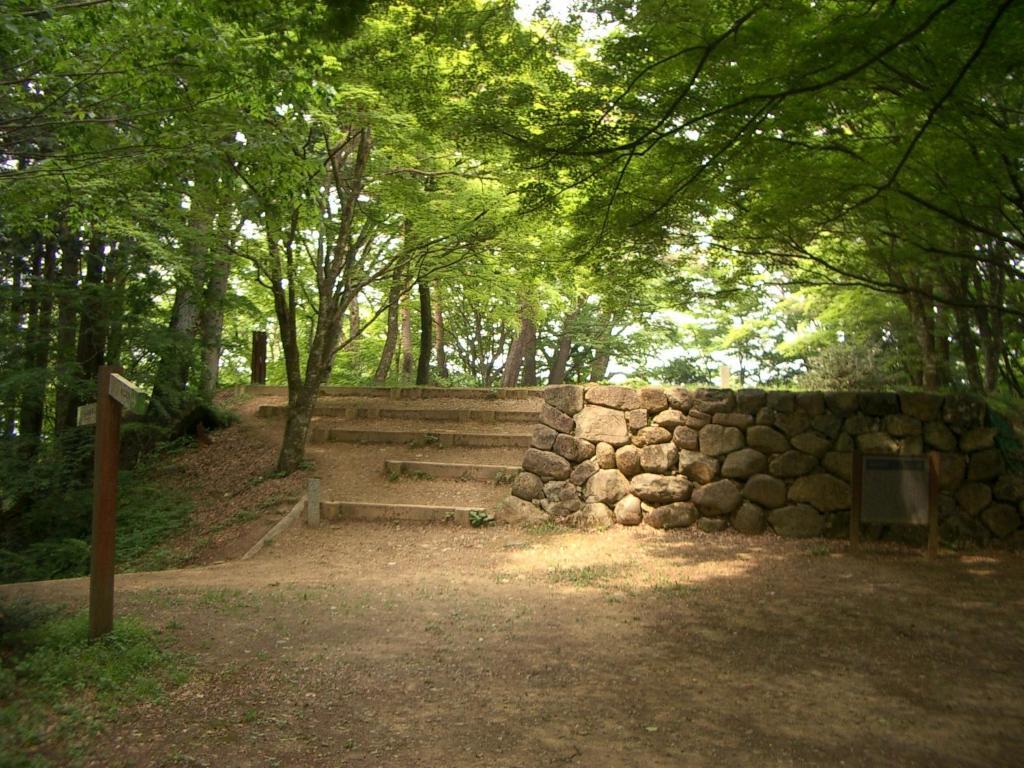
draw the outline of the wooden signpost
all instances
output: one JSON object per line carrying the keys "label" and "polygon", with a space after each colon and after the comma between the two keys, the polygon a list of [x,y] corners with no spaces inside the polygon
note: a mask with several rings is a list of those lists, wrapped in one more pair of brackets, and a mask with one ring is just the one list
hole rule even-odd
{"label": "wooden signpost", "polygon": [[860,523],[928,525],[927,557],[932,560],[938,553],[938,486],[939,454],[933,452],[925,456],[895,456],[869,455],[854,451],[852,473],[852,506],[850,520],[850,538],[851,550],[856,551],[860,546]]}
{"label": "wooden signpost", "polygon": [[90,638],[97,638],[109,632],[113,625],[114,562],[118,475],[122,409],[140,413],[145,409],[146,393],[121,376],[121,369],[111,366],[100,366],[98,378],[97,403],[79,407],[77,420],[80,425],[95,424],[94,491],[90,579]]}

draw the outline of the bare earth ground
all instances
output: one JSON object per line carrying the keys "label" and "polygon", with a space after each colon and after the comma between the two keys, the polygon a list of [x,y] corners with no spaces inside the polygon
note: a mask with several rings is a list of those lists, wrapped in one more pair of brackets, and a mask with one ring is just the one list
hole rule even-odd
{"label": "bare earth ground", "polygon": [[[349,523],[315,530],[294,528],[250,561],[118,576],[116,609],[158,628],[169,646],[192,657],[190,679],[160,703],[135,707],[93,741],[85,762],[97,766],[654,766],[1018,766],[1024,761],[1024,557],[1009,553],[946,553],[936,562],[925,561],[919,551],[885,545],[851,557],[842,543],[633,528],[588,534],[553,530]],[[251,476],[274,446],[246,449],[239,435],[254,443],[280,429],[248,418],[196,452],[189,478],[210,492],[234,493],[241,480],[201,469],[226,452]],[[344,446],[349,453],[332,459],[342,479],[334,489],[373,498],[416,487],[384,479],[376,446]],[[88,582],[79,579],[0,587],[0,600],[21,596],[85,607]],[[236,517],[268,493],[301,492],[304,478],[262,482],[224,498]],[[449,493],[454,481],[418,481],[433,493]],[[327,456],[314,457],[322,474]],[[210,544],[208,558],[225,553]],[[216,503],[207,523],[216,527]]]}

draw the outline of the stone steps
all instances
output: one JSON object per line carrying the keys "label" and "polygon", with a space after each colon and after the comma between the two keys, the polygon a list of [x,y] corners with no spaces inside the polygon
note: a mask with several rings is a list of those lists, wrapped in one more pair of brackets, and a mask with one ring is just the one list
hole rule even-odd
{"label": "stone steps", "polygon": [[485,465],[399,460],[385,460],[385,471],[390,475],[408,475],[414,477],[420,477],[450,479],[496,481],[503,480],[510,481],[520,470],[520,466]]}
{"label": "stone steps", "polygon": [[396,521],[421,523],[450,522],[459,525],[470,525],[470,512],[483,512],[483,508],[439,505],[424,505],[339,501],[322,501],[320,505],[321,519],[331,522],[354,521]]}
{"label": "stone steps", "polygon": [[458,447],[530,447],[531,433],[496,433],[444,430],[419,430],[403,429],[397,430],[359,429],[319,426],[315,425],[311,431],[310,442],[315,444],[332,442],[343,443],[402,444],[413,446]]}
{"label": "stone steps", "polygon": [[[315,418],[364,419],[410,419],[424,421],[445,421],[457,423],[477,422],[486,423],[506,423],[533,424],[538,421],[539,411],[527,411],[478,408],[461,409],[455,408],[390,408],[377,406],[325,405],[316,406],[313,414]],[[288,410],[286,405],[263,405],[258,408],[257,415],[262,418],[283,418]]]}

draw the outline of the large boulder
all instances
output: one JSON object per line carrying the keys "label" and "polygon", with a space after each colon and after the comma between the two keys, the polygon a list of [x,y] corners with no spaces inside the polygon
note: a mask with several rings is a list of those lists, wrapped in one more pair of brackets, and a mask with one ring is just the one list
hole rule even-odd
{"label": "large boulder", "polygon": [[995,484],[993,490],[995,498],[999,500],[1014,503],[1024,500],[1024,476],[1011,474],[1005,474],[1000,477]]}
{"label": "large boulder", "polygon": [[954,491],[958,489],[963,481],[967,466],[967,457],[957,453],[941,453],[939,461],[939,485],[941,491]]}
{"label": "large boulder", "polygon": [[788,391],[773,391],[767,393],[766,405],[776,413],[791,413],[795,411],[796,407],[796,402],[795,393]]}
{"label": "large boulder", "polygon": [[540,419],[541,423],[561,433],[569,433],[573,432],[574,424],[573,418],[563,413],[559,410],[545,403],[541,408]]}
{"label": "large boulder", "polygon": [[718,474],[720,462],[716,459],[699,452],[685,450],[680,452],[678,468],[679,472],[689,479],[700,484],[704,484],[712,482]]}
{"label": "large boulder", "polygon": [[678,387],[669,387],[665,392],[668,402],[670,408],[680,411],[685,414],[692,408],[693,394],[684,388]]}
{"label": "large boulder", "polygon": [[981,519],[989,529],[999,538],[1005,538],[1012,534],[1020,527],[1021,519],[1016,508],[1011,505],[1003,503],[996,503],[985,509],[981,514]]}
{"label": "large boulder", "polygon": [[819,464],[814,456],[795,450],[789,450],[771,460],[769,464],[769,473],[774,476],[785,478],[794,478],[809,474]]}
{"label": "large boulder", "polygon": [[563,480],[568,478],[571,472],[571,465],[566,459],[551,452],[530,448],[525,453],[522,464],[523,469],[538,476],[543,480]]}
{"label": "large boulder", "polygon": [[789,450],[790,446],[788,439],[781,433],[771,427],[762,425],[757,425],[747,428],[746,439],[748,446],[766,454],[778,454]]}
{"label": "large boulder", "polygon": [[648,414],[644,408],[630,410],[625,412],[628,427],[631,432],[637,432],[648,426]]}
{"label": "large boulder", "polygon": [[768,459],[764,454],[751,448],[744,448],[727,455],[722,465],[721,473],[724,478],[745,479],[757,474],[765,472],[768,466]]}
{"label": "large boulder", "polygon": [[824,526],[824,517],[813,507],[803,504],[784,506],[768,513],[768,521],[778,535],[791,538],[810,538],[820,536]]}
{"label": "large boulder", "polygon": [[642,403],[639,393],[635,390],[627,387],[604,385],[590,387],[586,390],[585,399],[588,404],[616,409],[620,411],[624,411],[642,408]]}
{"label": "large boulder", "polygon": [[687,415],[685,426],[698,431],[707,425],[711,423],[712,418],[711,416],[696,409],[692,408]]}
{"label": "large boulder", "polygon": [[661,427],[671,432],[684,424],[686,417],[681,411],[674,409],[666,409],[656,415],[652,421],[654,425]]}
{"label": "large boulder", "polygon": [[627,445],[618,449],[615,454],[615,461],[617,469],[628,478],[638,474],[642,471],[641,460],[641,450],[633,445]]}
{"label": "large boulder", "polygon": [[547,387],[544,391],[544,401],[565,414],[572,416],[579,412],[584,406],[584,388],[576,385],[556,385]]}
{"label": "large boulder", "polygon": [[899,453],[900,449],[900,443],[888,434],[883,432],[871,432],[858,435],[856,441],[859,450],[864,453],[872,454],[895,455]]}
{"label": "large boulder", "polygon": [[669,474],[675,472],[679,458],[679,452],[672,443],[662,443],[664,444],[648,445],[641,449],[640,462],[643,471],[661,474]]}
{"label": "large boulder", "polygon": [[839,416],[849,416],[855,413],[858,408],[858,397],[857,393],[851,392],[830,392],[825,394],[825,401],[827,409],[831,412]]}
{"label": "large boulder", "polygon": [[956,435],[954,435],[952,430],[940,421],[931,421],[925,423],[925,443],[939,451],[956,451]]}
{"label": "large boulder", "polygon": [[615,448],[607,443],[601,442],[596,445],[596,461],[599,469],[616,469]]}
{"label": "large boulder", "polygon": [[553,445],[553,451],[574,464],[585,461],[595,455],[596,449],[594,444],[586,440],[566,434],[559,434],[556,438]]}
{"label": "large boulder", "polygon": [[646,426],[639,430],[637,434],[632,438],[631,442],[638,447],[642,448],[646,446],[667,443],[671,441],[671,432],[664,428],[659,426]]}
{"label": "large boulder", "polygon": [[824,414],[826,409],[824,396],[823,393],[815,391],[807,391],[795,393],[795,402],[796,408],[810,416],[816,416]]}
{"label": "large boulder", "polygon": [[901,413],[886,416],[883,423],[885,431],[896,437],[903,437],[922,434],[922,422],[918,419]]}
{"label": "large boulder", "polygon": [[710,424],[699,430],[699,443],[701,452],[712,456],[721,456],[742,448],[745,444],[743,434],[738,428],[714,424]]}
{"label": "large boulder", "polygon": [[1003,473],[1005,465],[1002,453],[997,447],[981,450],[971,454],[968,467],[968,479],[974,481],[988,481],[993,480]]}
{"label": "large boulder", "polygon": [[847,417],[844,422],[843,427],[844,431],[849,434],[855,436],[876,431],[880,428],[880,420],[861,413],[856,413]]}
{"label": "large boulder", "polygon": [[697,521],[697,526],[699,530],[705,533],[719,533],[725,530],[729,527],[729,521],[724,518],[716,518],[702,517]]}
{"label": "large boulder", "polygon": [[925,422],[940,419],[942,410],[943,399],[941,395],[929,393],[901,393],[899,397],[902,413]]}
{"label": "large boulder", "polygon": [[736,531],[749,535],[756,535],[761,533],[765,530],[766,518],[764,510],[755,503],[745,500],[734,513],[731,519],[732,526]]}
{"label": "large boulder", "polygon": [[808,503],[821,512],[831,512],[843,509],[849,509],[851,505],[851,489],[848,483],[830,474],[819,473],[798,478],[791,486],[788,493],[788,499],[793,502]]}
{"label": "large boulder", "polygon": [[894,393],[888,393],[870,392],[868,393],[860,393],[858,398],[860,410],[864,413],[870,416],[886,416],[892,414],[900,413],[900,402],[898,396]]}
{"label": "large boulder", "polygon": [[630,492],[630,482],[619,470],[600,470],[587,481],[584,493],[587,502],[598,502],[613,505]]}
{"label": "large boulder", "polygon": [[617,522],[623,525],[637,525],[643,520],[642,505],[640,499],[635,496],[628,494],[619,500],[614,507],[614,514]]}
{"label": "large boulder", "polygon": [[580,488],[601,468],[595,458],[591,458],[578,464],[572,471],[570,475],[569,481]]}
{"label": "large boulder", "polygon": [[644,387],[639,392],[642,407],[650,414],[655,414],[665,410],[669,407],[667,395],[665,391],[659,388],[653,387]]}
{"label": "large boulder", "polygon": [[549,515],[528,501],[514,496],[509,496],[503,501],[496,519],[501,523],[530,525],[548,521]]}
{"label": "large boulder", "polygon": [[829,452],[824,455],[821,462],[823,467],[832,474],[848,482],[852,482],[852,470],[853,454],[850,452]]}
{"label": "large boulder", "polygon": [[736,406],[738,411],[752,415],[756,414],[758,410],[766,405],[767,399],[767,395],[763,390],[757,389],[741,389],[736,392]]}
{"label": "large boulder", "polygon": [[828,451],[831,446],[831,441],[816,433],[810,431],[794,436],[791,441],[793,448],[815,456],[820,459]]}
{"label": "large boulder", "polygon": [[689,481],[682,477],[672,475],[668,476],[649,473],[642,473],[633,477],[630,483],[630,491],[644,502],[654,505],[661,505],[679,501],[684,501],[690,499],[691,487]]}
{"label": "large boulder", "polygon": [[657,506],[644,516],[644,522],[651,527],[658,529],[667,529],[687,527],[693,524],[699,517],[698,511],[692,503],[684,501]]}
{"label": "large boulder", "polygon": [[529,501],[543,497],[544,493],[543,482],[539,476],[530,472],[523,471],[518,474],[513,482],[511,489],[511,494],[516,497]]}
{"label": "large boulder", "polygon": [[736,403],[734,392],[729,389],[704,388],[696,390],[693,408],[706,414],[711,414],[734,411]]}
{"label": "large boulder", "polygon": [[555,439],[559,433],[555,430],[543,424],[539,424],[534,427],[531,439],[531,447],[548,452],[553,447]]}
{"label": "large boulder", "polygon": [[615,518],[613,512],[605,503],[592,502],[585,505],[566,520],[572,526],[585,530],[603,530],[615,524]]}
{"label": "large boulder", "polygon": [[745,413],[733,412],[722,412],[713,414],[711,423],[723,426],[729,426],[744,430],[753,424],[754,420],[753,416]]}
{"label": "large boulder", "polygon": [[692,500],[703,515],[710,517],[721,517],[730,515],[741,505],[742,499],[740,492],[736,484],[729,480],[721,480],[699,487],[692,492]]}
{"label": "large boulder", "polygon": [[784,481],[767,474],[760,474],[752,477],[745,483],[742,493],[744,497],[764,507],[771,509],[783,506],[786,502],[786,486]]}
{"label": "large boulder", "polygon": [[993,495],[992,489],[988,484],[978,483],[967,483],[960,487],[956,494],[957,505],[968,515],[975,516],[991,504]]}
{"label": "large boulder", "polygon": [[795,411],[792,413],[777,413],[774,420],[774,426],[790,437],[797,435],[807,430],[810,426],[810,417],[802,411]]}
{"label": "large boulder", "polygon": [[673,442],[679,450],[684,450],[697,451],[699,448],[699,433],[695,430],[687,426],[678,426],[673,432]]}
{"label": "large boulder", "polygon": [[575,436],[593,443],[605,442],[615,447],[623,446],[629,442],[629,431],[625,415],[620,411],[597,405],[586,405],[575,417]]}
{"label": "large boulder", "polygon": [[997,428],[987,427],[977,427],[966,431],[960,436],[959,445],[961,451],[969,453],[985,449],[989,449],[995,447],[995,439],[998,433]]}

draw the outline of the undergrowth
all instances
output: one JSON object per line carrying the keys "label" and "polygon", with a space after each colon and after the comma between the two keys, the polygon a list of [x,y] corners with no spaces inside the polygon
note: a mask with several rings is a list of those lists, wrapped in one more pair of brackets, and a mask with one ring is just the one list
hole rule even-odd
{"label": "undergrowth", "polygon": [[32,603],[22,602],[0,606],[0,768],[39,768],[80,763],[86,741],[100,732],[123,708],[139,702],[158,700],[168,687],[182,683],[185,677],[181,658],[161,648],[152,632],[133,618],[118,618],[112,632],[97,641],[88,641],[88,617],[84,614],[68,616]]}

